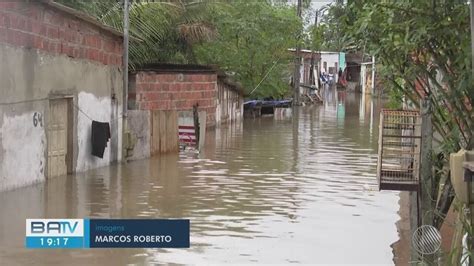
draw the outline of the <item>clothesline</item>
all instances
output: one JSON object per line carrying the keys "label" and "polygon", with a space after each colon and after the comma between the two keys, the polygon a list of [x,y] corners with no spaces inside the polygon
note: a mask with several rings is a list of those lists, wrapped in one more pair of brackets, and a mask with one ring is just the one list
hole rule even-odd
{"label": "clothesline", "polygon": [[[73,102],[73,106],[87,118],[91,121],[98,121],[92,118],[78,106],[74,103]],[[112,123],[118,121],[120,118],[121,120],[122,111],[119,116],[116,118],[112,120],[111,119],[109,123]]]}

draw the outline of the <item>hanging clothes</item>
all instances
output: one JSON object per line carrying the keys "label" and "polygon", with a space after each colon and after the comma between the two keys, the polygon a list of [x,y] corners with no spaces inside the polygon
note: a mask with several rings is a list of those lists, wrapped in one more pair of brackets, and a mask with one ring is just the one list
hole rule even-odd
{"label": "hanging clothes", "polygon": [[102,122],[92,121],[91,144],[92,142],[92,155],[96,156],[100,158],[103,158],[104,151],[111,136],[110,133],[110,126],[108,122]]}

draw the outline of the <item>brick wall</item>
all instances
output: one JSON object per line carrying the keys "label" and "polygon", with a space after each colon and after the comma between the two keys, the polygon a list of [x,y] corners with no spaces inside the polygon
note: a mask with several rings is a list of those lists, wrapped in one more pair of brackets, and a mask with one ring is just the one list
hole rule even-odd
{"label": "brick wall", "polygon": [[19,47],[32,48],[54,54],[63,54],[72,58],[85,59],[101,63],[107,65],[113,65],[120,66],[122,63],[122,47],[121,38],[85,20],[63,11],[54,8],[48,5],[33,1],[8,1],[6,2],[0,2],[0,42]]}
{"label": "brick wall", "polygon": [[215,115],[216,111],[217,91],[217,74],[212,72],[196,73],[166,73],[146,72],[142,71],[137,73],[133,79],[135,83],[131,87],[135,88],[129,93],[129,100],[135,102],[135,108],[142,110],[192,110],[193,105],[198,104],[200,111],[206,111],[207,115],[207,126],[214,126],[216,120]]}

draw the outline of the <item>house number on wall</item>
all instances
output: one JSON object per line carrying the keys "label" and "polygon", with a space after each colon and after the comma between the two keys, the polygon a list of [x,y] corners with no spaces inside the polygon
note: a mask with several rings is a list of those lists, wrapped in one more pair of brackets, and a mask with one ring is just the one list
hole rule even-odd
{"label": "house number on wall", "polygon": [[36,128],[38,125],[39,124],[41,128],[43,126],[43,122],[42,115],[43,114],[35,112],[33,116],[33,124]]}

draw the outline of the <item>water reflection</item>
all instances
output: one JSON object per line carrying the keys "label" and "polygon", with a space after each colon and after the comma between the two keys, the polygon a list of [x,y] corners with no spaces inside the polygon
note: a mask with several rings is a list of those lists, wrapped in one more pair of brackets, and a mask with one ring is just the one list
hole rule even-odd
{"label": "water reflection", "polygon": [[[277,120],[271,117],[245,121],[241,124],[220,128],[208,134],[206,149],[199,154],[193,153],[170,155],[99,169],[82,174],[49,180],[47,183],[0,194],[0,260],[8,264],[96,264],[101,265],[171,263],[360,263],[392,264],[392,251],[389,245],[397,240],[395,223],[398,219],[397,194],[376,191],[375,169],[376,165],[376,123],[373,118],[380,108],[380,103],[349,93],[329,90],[324,93],[326,100],[323,105],[303,107],[294,111],[292,119]],[[34,217],[61,218],[105,217],[124,218],[149,217],[191,219],[191,249],[60,250],[25,250],[23,246],[25,219]]]}

